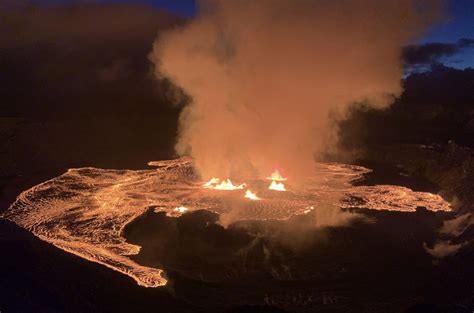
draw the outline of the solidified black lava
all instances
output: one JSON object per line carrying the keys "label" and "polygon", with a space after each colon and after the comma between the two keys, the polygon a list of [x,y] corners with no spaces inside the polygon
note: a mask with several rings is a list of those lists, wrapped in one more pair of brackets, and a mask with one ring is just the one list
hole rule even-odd
{"label": "solidified black lava", "polygon": [[[138,263],[147,266],[159,266],[166,271],[170,289],[181,299],[202,305],[220,308],[231,306],[237,308],[244,304],[267,305],[294,312],[305,312],[310,308],[315,309],[344,308],[354,310],[368,299],[375,302],[388,303],[397,299],[399,306],[408,308],[419,299],[435,301],[439,297],[448,298],[446,294],[451,294],[450,301],[466,294],[460,288],[452,287],[459,277],[443,277],[448,265],[434,266],[433,260],[422,248],[424,242],[435,242],[436,232],[445,217],[421,208],[414,213],[375,211],[368,210],[364,213],[372,222],[357,222],[347,227],[330,227],[322,229],[306,228],[308,220],[301,216],[285,221],[243,221],[225,228],[217,224],[218,216],[207,211],[191,212],[176,218],[151,211],[129,224],[124,233],[128,242],[142,246],[140,253],[132,258]],[[454,258],[445,262],[459,262],[468,267],[468,259],[461,260]],[[207,297],[213,293],[212,300]]]}

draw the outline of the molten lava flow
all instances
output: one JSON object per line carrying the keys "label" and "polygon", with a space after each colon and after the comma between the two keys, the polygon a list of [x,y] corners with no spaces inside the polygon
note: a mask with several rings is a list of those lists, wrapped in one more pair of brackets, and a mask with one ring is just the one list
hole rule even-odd
{"label": "molten lava flow", "polygon": [[286,189],[283,183],[280,183],[274,180],[273,180],[271,184],[268,189],[278,191],[286,191]]}
{"label": "molten lava flow", "polygon": [[212,187],[213,189],[222,190],[232,190],[245,189],[243,188],[247,185],[246,184],[236,185],[233,184],[230,179],[226,179],[228,180],[223,181],[218,185],[214,185],[216,186]]}
{"label": "molten lava flow", "polygon": [[[263,199],[256,203],[248,203],[249,199],[260,199],[248,189],[244,199],[239,191],[230,195],[225,192],[216,192],[210,197],[208,190],[195,182],[193,162],[189,157],[176,160],[149,162],[158,169],[137,171],[90,168],[71,169],[62,175],[40,184],[20,194],[15,202],[5,211],[0,214],[0,219],[7,219],[28,230],[41,239],[63,250],[88,260],[99,263],[135,279],[138,284],[145,287],[159,287],[167,283],[162,269],[143,266],[135,262],[131,256],[139,253],[141,247],[130,243],[124,237],[124,227],[153,208],[156,213],[166,212],[167,216],[176,218],[185,213],[196,211],[200,208],[223,215],[230,212],[238,214],[229,223],[245,220],[286,220],[297,215],[317,213],[319,207],[324,207],[335,198],[335,205],[343,209],[382,210],[404,212],[416,212],[420,206],[432,211],[451,211],[450,205],[438,195],[414,191],[405,187],[392,185],[352,186],[353,182],[358,181],[371,170],[359,166],[340,164],[316,164],[315,171],[308,179],[309,188],[296,192],[287,192]],[[242,211],[237,195],[244,203]],[[229,195],[233,201],[219,201],[226,200]]]}
{"label": "molten lava flow", "polygon": [[245,196],[245,198],[252,200],[261,200],[256,194],[249,190],[247,190]]}
{"label": "molten lava flow", "polygon": [[275,170],[271,175],[272,176],[267,177],[267,180],[278,181],[286,181],[287,179],[288,178],[284,178],[280,173],[279,170]]}

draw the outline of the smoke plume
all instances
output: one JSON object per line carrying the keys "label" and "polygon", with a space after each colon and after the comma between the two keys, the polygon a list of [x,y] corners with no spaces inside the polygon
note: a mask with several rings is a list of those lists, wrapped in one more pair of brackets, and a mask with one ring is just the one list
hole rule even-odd
{"label": "smoke plume", "polygon": [[178,154],[191,154],[195,159],[198,170],[204,178],[234,176],[248,170],[254,170],[260,175],[267,175],[276,168],[283,169],[287,177],[295,179],[303,177],[312,169],[315,159],[334,144],[336,140],[329,116],[343,113],[354,102],[364,101],[381,108],[388,105],[401,91],[400,81],[403,74],[401,48],[422,31],[438,14],[432,1],[424,3],[413,0],[367,1],[345,0],[341,1],[311,0],[209,0],[200,2],[200,13],[186,25],[163,34],[155,44],[152,55],[158,77],[171,79],[191,100],[181,113],[179,138],[176,147]]}
{"label": "smoke plume", "polygon": [[461,238],[463,234],[468,228],[474,224],[474,217],[471,213],[460,215],[452,219],[444,221],[442,226],[439,231],[440,236],[435,243],[431,249],[425,242],[424,247],[427,252],[434,257],[440,259],[457,253],[458,251],[469,243]]}

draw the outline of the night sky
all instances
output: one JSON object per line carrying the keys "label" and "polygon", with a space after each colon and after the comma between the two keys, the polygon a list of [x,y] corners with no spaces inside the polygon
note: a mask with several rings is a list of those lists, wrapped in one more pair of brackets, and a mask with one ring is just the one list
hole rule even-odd
{"label": "night sky", "polygon": [[[455,42],[461,38],[474,38],[474,1],[470,0],[449,0],[449,15],[447,21],[437,25],[422,39],[422,43],[437,42],[444,42],[451,43]],[[466,49],[458,54],[447,62],[449,66],[460,68],[470,67],[474,67],[474,47],[471,46],[470,49]]]}
{"label": "night sky", "polygon": [[[441,63],[447,66],[461,69],[469,67],[474,67],[474,1],[470,0],[447,0],[448,11],[444,20],[431,28],[423,37],[416,39],[412,42],[414,50],[409,51],[410,59],[416,62],[415,64],[407,63],[407,68],[428,69],[432,63]],[[118,3],[124,3],[133,4],[144,3],[152,6],[158,9],[164,9],[180,16],[189,17],[197,13],[197,0],[95,0],[99,3],[105,4]],[[75,1],[73,0],[31,0],[31,2],[42,4],[49,3],[62,4]],[[459,39],[468,39],[469,41],[460,42]]]}
{"label": "night sky", "polygon": [[[448,0],[449,15],[446,20],[432,28],[420,41],[419,44],[436,43],[446,43],[453,44],[462,38],[474,38],[474,1],[470,0]],[[196,1],[190,0],[143,0],[157,8],[164,8],[184,16],[191,16],[197,11]],[[454,55],[442,56],[437,60],[449,66],[459,68],[474,67],[474,44],[459,50]],[[105,0],[109,2],[115,0]]]}
{"label": "night sky", "polygon": [[191,16],[196,13],[197,9],[196,1],[192,0],[144,0],[140,1],[128,0],[99,0],[99,2],[106,3],[120,2],[121,3],[135,3],[140,2],[150,4],[158,8],[163,8],[183,16]]}

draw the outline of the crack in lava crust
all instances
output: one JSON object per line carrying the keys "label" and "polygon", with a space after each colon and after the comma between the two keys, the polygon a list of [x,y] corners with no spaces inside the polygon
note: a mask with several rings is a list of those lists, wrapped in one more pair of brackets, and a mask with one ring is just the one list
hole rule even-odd
{"label": "crack in lava crust", "polygon": [[139,285],[147,287],[158,287],[166,284],[162,270],[139,265],[127,257],[139,253],[141,247],[127,243],[123,235],[124,227],[152,207],[158,212],[165,212],[170,216],[181,216],[181,211],[176,207],[187,207],[187,212],[203,209],[210,210],[219,214],[232,214],[234,222],[240,220],[287,219],[295,215],[310,213],[308,207],[318,208],[325,199],[333,199],[340,208],[361,208],[405,211],[410,212],[421,206],[433,211],[450,211],[449,204],[437,195],[413,191],[404,187],[383,185],[354,187],[350,184],[371,170],[362,167],[342,164],[317,164],[314,176],[303,190],[293,191],[290,184],[287,192],[267,190],[268,181],[251,179],[247,183],[258,190],[262,201],[253,201],[243,198],[243,190],[224,191],[204,189],[195,172],[190,158],[182,158],[177,160],[149,162],[158,169],[146,170],[109,170],[93,168],[70,169],[62,175],[34,187],[20,194],[17,199],[1,217],[7,219],[28,230],[41,239],[59,248],[91,261],[99,263],[133,278]]}

